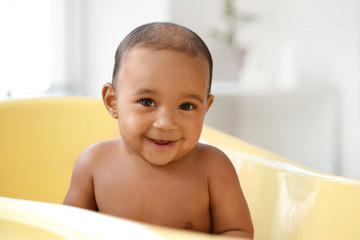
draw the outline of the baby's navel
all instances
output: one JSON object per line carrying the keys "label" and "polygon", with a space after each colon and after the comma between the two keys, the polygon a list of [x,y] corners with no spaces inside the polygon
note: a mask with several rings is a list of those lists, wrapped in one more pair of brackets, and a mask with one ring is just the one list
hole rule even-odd
{"label": "baby's navel", "polygon": [[187,222],[186,225],[186,229],[191,229],[193,225],[192,224],[191,222]]}

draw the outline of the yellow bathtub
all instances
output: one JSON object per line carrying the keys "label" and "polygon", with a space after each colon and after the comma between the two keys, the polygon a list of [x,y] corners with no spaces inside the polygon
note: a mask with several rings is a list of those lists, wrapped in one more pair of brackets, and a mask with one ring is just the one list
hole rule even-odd
{"label": "yellow bathtub", "polygon": [[[80,152],[90,144],[119,136],[116,121],[112,119],[99,99],[68,97],[63,98],[45,98],[5,101],[0,102],[0,239],[184,239],[221,239],[217,236],[171,229],[131,221],[77,208],[61,205],[69,185],[73,166]],[[205,126],[200,140],[220,148],[232,159],[249,205],[255,229],[255,239],[274,240],[310,239],[343,240],[360,239],[360,181],[321,173],[302,166],[272,153]]]}

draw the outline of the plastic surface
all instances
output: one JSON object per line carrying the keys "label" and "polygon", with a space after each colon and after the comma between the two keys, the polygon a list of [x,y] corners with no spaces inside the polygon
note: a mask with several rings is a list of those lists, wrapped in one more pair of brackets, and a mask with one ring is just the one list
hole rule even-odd
{"label": "plastic surface", "polygon": [[136,239],[156,240],[171,239],[175,240],[194,239],[204,240],[221,239],[225,239],[206,234],[197,233],[183,230],[177,230],[146,224],[142,224],[90,211],[63,205],[0,197],[0,239],[32,239],[36,240],[79,239],[89,240],[96,239]]}
{"label": "plastic surface", "polygon": [[[85,98],[43,98],[37,99],[6,101],[0,102],[0,197],[0,228],[0,239],[108,239],[144,235],[143,239],[218,239],[219,237],[175,230],[137,223],[80,209],[59,205],[63,200],[69,185],[73,166],[78,156],[84,148],[94,143],[119,136],[116,121],[109,116],[101,100]],[[360,181],[329,175],[314,171],[274,154],[205,126],[200,140],[221,148],[232,160],[236,169],[247,200],[249,205],[255,228],[255,239],[274,239],[278,240],[307,239],[360,239]],[[25,200],[36,200],[50,203],[33,202]]]}

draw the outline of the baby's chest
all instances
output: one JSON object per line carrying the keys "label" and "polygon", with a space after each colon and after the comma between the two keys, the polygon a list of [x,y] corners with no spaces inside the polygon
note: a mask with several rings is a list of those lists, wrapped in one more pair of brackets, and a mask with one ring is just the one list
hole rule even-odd
{"label": "baby's chest", "polygon": [[206,181],[196,178],[181,179],[181,180],[174,179],[152,180],[127,179],[100,181],[95,182],[95,196],[99,211],[110,214],[130,219],[177,228],[190,228],[194,230],[206,231],[210,231],[210,224],[209,195]]}

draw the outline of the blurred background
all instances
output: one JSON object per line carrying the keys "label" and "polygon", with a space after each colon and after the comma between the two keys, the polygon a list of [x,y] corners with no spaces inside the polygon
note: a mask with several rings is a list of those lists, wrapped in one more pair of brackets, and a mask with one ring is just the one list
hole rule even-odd
{"label": "blurred background", "polygon": [[354,0],[158,0],[0,0],[0,100],[46,96],[80,95],[100,98],[102,85],[111,80],[115,49],[126,34],[139,25],[154,21],[171,21],[188,27],[198,33],[208,45],[214,57],[214,75],[212,92],[215,96],[215,102],[206,119],[206,124],[319,171],[360,179],[360,1]]}

